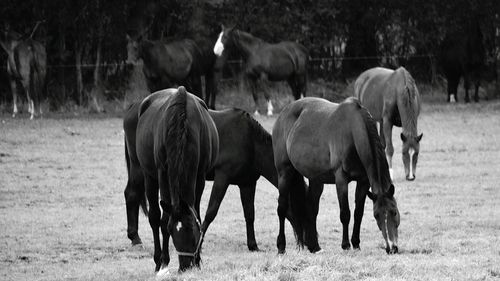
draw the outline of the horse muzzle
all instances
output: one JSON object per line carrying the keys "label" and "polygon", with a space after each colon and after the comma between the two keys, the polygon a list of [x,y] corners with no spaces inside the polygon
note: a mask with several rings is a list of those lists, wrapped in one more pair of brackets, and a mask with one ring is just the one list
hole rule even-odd
{"label": "horse muzzle", "polygon": [[410,175],[409,173],[407,176],[406,174],[406,180],[409,181],[414,181],[416,177],[415,176],[414,174]]}

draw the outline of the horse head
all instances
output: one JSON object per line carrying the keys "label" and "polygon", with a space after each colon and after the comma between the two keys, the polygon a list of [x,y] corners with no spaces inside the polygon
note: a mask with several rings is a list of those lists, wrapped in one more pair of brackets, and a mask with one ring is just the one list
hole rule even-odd
{"label": "horse head", "polygon": [[367,194],[369,198],[373,201],[373,208],[374,216],[377,222],[377,224],[382,233],[383,236],[386,243],[386,252],[389,254],[393,254],[398,253],[398,227],[400,223],[400,215],[397,207],[397,203],[394,197],[394,187],[391,183],[389,190],[380,194],[376,194],[369,192]]}
{"label": "horse head", "polygon": [[406,177],[406,180],[411,181],[415,180],[415,176],[420,144],[419,144],[424,134],[422,134],[415,136],[409,136],[401,132],[401,139],[403,143],[402,149],[403,155],[403,160]]}
{"label": "horse head", "polygon": [[195,210],[185,202],[180,201],[178,205],[173,207],[162,200],[160,203],[163,210],[168,217],[167,229],[172,238],[175,248],[178,253],[179,263],[179,270],[183,271],[194,266],[200,267],[200,259],[201,245],[203,238],[203,234],[201,230],[201,225],[197,217]]}
{"label": "horse head", "polygon": [[222,56],[224,49],[228,47],[228,45],[232,44],[232,34],[235,26],[227,27],[226,28],[224,25],[220,25],[222,30],[214,46],[213,52],[219,57]]}

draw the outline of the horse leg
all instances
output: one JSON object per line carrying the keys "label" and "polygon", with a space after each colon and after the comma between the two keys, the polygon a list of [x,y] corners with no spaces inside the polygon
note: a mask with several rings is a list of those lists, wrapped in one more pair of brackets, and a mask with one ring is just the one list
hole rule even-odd
{"label": "horse leg", "polygon": [[[157,266],[157,270],[166,270],[170,261],[169,250],[169,242],[170,234],[168,230],[168,222],[170,215],[169,211],[172,209],[170,205],[171,203],[170,197],[168,176],[166,170],[159,170],[158,173],[159,177],[158,181],[160,190],[161,200],[163,201],[162,205],[163,213],[161,214],[161,218],[159,222],[161,231],[162,232],[163,240],[161,251],[160,258],[157,263],[156,258],[157,251],[155,239],[155,261]],[[158,190],[156,190],[156,198],[158,195]],[[156,199],[155,203],[158,204],[158,199]],[[150,206],[152,205],[150,202]],[[159,245],[159,239],[158,242]]]}
{"label": "horse leg", "polygon": [[385,149],[387,160],[389,166],[389,170],[391,179],[393,179],[392,156],[393,158],[394,150],[392,142],[392,128],[393,124],[392,123],[388,117],[384,117],[383,120],[383,128],[382,128],[386,146]]}
{"label": "horse leg", "polygon": [[307,193],[308,198],[306,206],[309,209],[307,210],[308,216],[308,221],[309,225],[307,227],[305,240],[308,248],[311,253],[315,253],[321,250],[318,242],[317,223],[317,217],[319,210],[319,202],[324,188],[324,184],[320,182],[311,181],[308,194]]}
{"label": "horse leg", "polygon": [[254,225],[255,215],[254,203],[256,186],[256,181],[247,185],[239,185],[240,189],[240,196],[246,222],[247,242],[248,249],[251,251],[259,251],[255,237]]}
{"label": "horse leg", "polygon": [[479,78],[477,78],[477,80],[475,82],[475,89],[474,100],[476,103],[479,102],[479,98],[478,94],[480,82]]}
{"label": "horse leg", "polygon": [[457,102],[458,100],[457,93],[459,81],[459,78],[452,78],[450,77],[447,79],[448,83],[448,102],[453,103]]}
{"label": "horse leg", "polygon": [[358,180],[355,193],[355,201],[354,222],[353,231],[351,241],[352,245],[354,249],[359,249],[360,240],[359,236],[360,232],[360,227],[362,220],[364,212],[364,208],[367,190],[370,188],[369,183],[366,178],[362,180]]}
{"label": "horse leg", "polygon": [[470,86],[470,77],[467,73],[465,76],[464,74],[464,81],[465,97],[465,102],[468,103],[470,102],[469,90]]}
{"label": "horse leg", "polygon": [[260,78],[261,79],[259,79],[262,85],[264,96],[266,100],[267,104],[267,116],[272,116],[274,107],[273,107],[270,93],[269,88],[269,82],[268,77],[265,73],[261,73]]}
{"label": "horse leg", "polygon": [[215,218],[219,209],[221,203],[226,193],[229,183],[226,176],[221,173],[216,173],[212,190],[207,209],[204,220],[202,224],[202,230],[205,234],[209,226]]}
{"label": "horse leg", "polygon": [[12,117],[14,118],[18,112],[17,101],[17,88],[15,79],[11,78],[10,80],[10,84],[13,97],[13,112]]}
{"label": "horse leg", "polygon": [[30,82],[30,78],[28,73],[24,79],[23,77],[22,84],[26,94],[26,98],[28,103],[28,111],[30,114],[30,119],[31,121],[34,117],[35,112],[33,99],[32,99],[30,95],[31,93]]}
{"label": "horse leg", "polygon": [[380,138],[381,143],[384,149],[385,149],[386,145],[385,136],[383,128],[384,124],[383,120],[382,120],[378,123],[378,127]]}
{"label": "horse leg", "polygon": [[[289,200],[290,188],[293,183],[293,167],[288,167],[278,171],[278,188],[279,192],[278,205],[277,211],[279,219],[279,233],[277,238],[277,242],[278,254],[284,254],[286,246],[285,227],[285,219],[287,215],[289,204]],[[302,235],[301,231],[297,233],[297,237],[300,242],[303,239],[298,236]],[[294,218],[294,223],[298,226],[301,222]]]}
{"label": "horse leg", "polygon": [[205,93],[207,106],[211,109],[215,110],[215,100],[217,89],[216,83],[215,80],[215,75],[214,73],[210,73],[205,76]]}
{"label": "horse leg", "polygon": [[[196,214],[198,222],[202,221],[201,220],[200,207],[201,198],[204,190],[205,184],[205,180],[206,176],[204,172],[202,171],[198,171],[197,176],[196,182],[195,199],[195,205],[194,207],[196,211]],[[202,245],[204,237],[204,232],[202,231],[202,227],[203,226],[199,225],[201,234],[200,235],[199,239],[201,240],[199,248],[199,253],[196,257],[194,263],[198,268],[200,267],[201,257],[201,253]]]}
{"label": "horse leg", "polygon": [[139,207],[141,202],[144,198],[145,194],[144,187],[144,179],[141,171],[139,167],[135,167],[132,163],[129,173],[129,178],[124,192],[126,204],[127,218],[127,236],[131,241],[132,245],[143,244],[138,234]]}
{"label": "horse leg", "polygon": [[350,212],[348,200],[348,182],[345,175],[340,168],[335,175],[337,195],[340,209],[340,220],[343,226],[342,247],[342,249],[346,250],[350,249],[349,236],[348,232],[349,226],[350,216]]}
{"label": "horse leg", "polygon": [[257,81],[253,78],[249,78],[251,77],[247,78],[247,82],[249,86],[254,102],[255,110],[254,114],[255,116],[259,116],[260,115],[258,109],[258,103],[257,88],[256,90],[257,85]]}
{"label": "horse leg", "polygon": [[150,207],[148,216],[150,225],[153,233],[154,245],[154,261],[156,266],[154,271],[157,272],[160,270],[161,262],[161,249],[159,233],[160,223],[160,217],[161,213],[158,201],[158,181],[150,176],[145,175],[145,185],[146,193]]}

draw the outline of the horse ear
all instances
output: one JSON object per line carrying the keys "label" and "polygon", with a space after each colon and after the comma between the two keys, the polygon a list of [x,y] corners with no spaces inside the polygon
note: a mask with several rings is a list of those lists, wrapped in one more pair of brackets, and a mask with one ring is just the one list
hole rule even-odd
{"label": "horse ear", "polygon": [[421,138],[422,140],[423,134],[422,132],[418,137],[417,135],[416,141],[419,142],[420,142]]}
{"label": "horse ear", "polygon": [[393,197],[395,192],[395,189],[393,184],[391,184],[388,191],[387,190],[387,194],[389,197]]}
{"label": "horse ear", "polygon": [[402,132],[400,135],[402,141],[405,142],[406,142],[407,138],[406,137]]}
{"label": "horse ear", "polygon": [[367,195],[372,201],[376,201],[377,196],[376,195],[369,191],[367,191]]}

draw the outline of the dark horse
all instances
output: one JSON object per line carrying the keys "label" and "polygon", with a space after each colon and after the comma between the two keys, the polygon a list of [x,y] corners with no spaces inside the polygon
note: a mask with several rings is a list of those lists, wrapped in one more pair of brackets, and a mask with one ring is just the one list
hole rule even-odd
{"label": "dark horse", "polygon": [[189,91],[202,98],[202,89],[201,76],[205,76],[205,101],[210,108],[215,109],[215,98],[217,90],[216,77],[216,66],[217,58],[213,53],[210,47],[210,43],[202,40],[194,41],[190,39],[149,41],[151,40],[142,40],[140,35],[138,39],[133,39],[127,35],[127,41],[128,63],[136,63],[138,59],[143,59],[143,71],[146,78],[149,90],[152,92],[179,85],[186,85]]}
{"label": "dark horse", "polygon": [[365,71],[356,79],[354,87],[354,94],[369,111],[375,120],[380,123],[380,136],[382,144],[385,148],[387,158],[389,165],[391,178],[393,178],[392,159],[394,152],[392,141],[392,126],[402,127],[402,132],[400,136],[403,143],[402,149],[404,166],[406,179],[410,181],[415,179],[416,168],[418,159],[420,144],[423,134],[418,135],[417,128],[417,123],[421,105],[421,101],[419,93],[414,80],[408,71],[403,67],[393,70],[385,68],[377,67]]}
{"label": "dark horse", "polygon": [[[229,109],[221,111],[208,111],[218,129],[219,139],[219,151],[216,163],[211,171],[207,173],[207,180],[213,180],[214,182],[205,218],[202,224],[202,230],[204,234],[216,216],[229,184],[238,185],[246,223],[247,243],[249,251],[256,251],[258,248],[255,237],[254,224],[254,218],[255,214],[254,203],[256,184],[258,177],[263,176],[277,187],[278,180],[273,156],[271,135],[253,118],[243,110],[235,109]],[[144,190],[142,172],[130,169],[131,160],[136,159],[134,146],[129,152],[126,145],[126,157],[129,174],[129,178],[125,192],[127,208],[128,228],[127,233],[133,244],[140,244],[141,240],[138,235],[138,220],[139,204],[144,202],[143,198]],[[136,103],[130,107],[125,116],[125,131],[127,132],[128,142],[134,143],[135,131],[138,119],[137,117],[140,103]],[[157,98],[161,96],[160,92],[155,94]],[[171,93],[163,92],[164,96]]]}
{"label": "dark horse", "polygon": [[18,113],[17,102],[17,82],[21,85],[26,94],[28,106],[28,111],[30,114],[30,119],[33,119],[35,115],[35,109],[38,107],[40,115],[42,115],[42,110],[40,106],[40,102],[44,88],[46,73],[46,51],[44,46],[40,43],[30,38],[23,40],[12,32],[8,31],[5,35],[5,41],[0,41],[0,44],[8,55],[7,67],[13,98],[13,118]]}
{"label": "dark horse", "polygon": [[[293,95],[296,100],[306,95],[307,77],[308,51],[304,46],[296,42],[284,41],[279,43],[273,44],[268,43],[248,33],[232,28],[225,28],[222,25],[222,30],[214,47],[214,52],[217,56],[221,56],[226,49],[235,49],[243,58],[245,65],[244,74],[250,83],[252,95],[254,100],[256,109],[254,114],[258,114],[257,105],[258,99],[256,89],[258,80],[264,81],[287,81],[291,88]],[[273,108],[268,91],[264,88],[264,93],[268,106],[267,115],[273,115]]]}
{"label": "dark horse", "polygon": [[469,88],[472,81],[475,88],[474,99],[477,103],[479,100],[478,92],[481,76],[485,66],[486,52],[483,42],[483,36],[478,22],[474,19],[474,23],[469,23],[466,27],[447,34],[441,44],[438,57],[440,64],[448,83],[448,102],[454,102],[458,101],[457,92],[459,82],[461,77],[464,77],[465,102],[470,102],[469,92]]}
{"label": "dark horse", "polygon": [[[312,253],[320,250],[317,237],[316,220],[319,208],[319,200],[325,183],[335,183],[340,209],[340,219],[343,227],[342,249],[350,249],[348,232],[350,213],[348,199],[348,182],[357,180],[353,232],[351,241],[354,248],[359,248],[360,241],[359,236],[361,222],[364,211],[365,199],[367,195],[373,200],[374,216],[385,240],[387,253],[397,253],[399,213],[394,195],[395,190],[390,177],[388,166],[377,131],[375,122],[367,110],[354,98],[350,98],[338,105],[319,98],[306,98],[294,102],[283,109],[274,126],[272,135],[275,164],[278,172],[279,192],[278,214],[280,223],[277,241],[278,253],[284,253],[286,245],[284,226],[286,208],[290,202],[292,216],[295,222],[295,233],[300,246],[306,245]],[[303,176],[309,179],[309,190],[306,189]],[[371,185],[372,192],[368,192]]]}
{"label": "dark horse", "polygon": [[[145,192],[150,206],[149,215],[149,221],[153,231],[154,243],[154,259],[156,266],[155,270],[167,270],[167,266],[170,260],[168,248],[169,237],[171,235],[179,257],[179,270],[182,271],[194,265],[199,266],[200,258],[200,249],[203,236],[200,223],[199,206],[205,182],[206,173],[211,169],[215,162],[218,150],[218,137],[217,130],[203,101],[188,92],[182,86],[177,89],[170,89],[148,96],[140,105],[138,109],[138,117],[129,115],[124,121],[126,148],[126,152],[129,159],[129,181],[128,185],[133,184],[130,179],[140,181],[144,179]],[[142,182],[134,182],[139,186],[139,190],[130,190],[137,196],[143,197]],[[163,213],[160,220],[160,208],[158,202],[158,189],[160,193]],[[159,229],[163,233],[163,246],[160,245]],[[127,197],[127,212],[130,207]]]}

